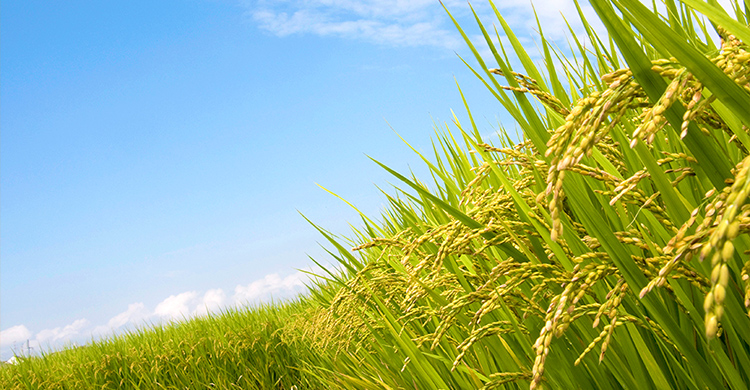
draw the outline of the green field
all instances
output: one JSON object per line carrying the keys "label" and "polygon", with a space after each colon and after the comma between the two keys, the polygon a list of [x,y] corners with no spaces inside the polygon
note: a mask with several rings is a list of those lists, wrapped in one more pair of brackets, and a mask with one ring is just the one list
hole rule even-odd
{"label": "green field", "polygon": [[588,36],[570,34],[570,47],[562,49],[545,39],[542,25],[533,52],[521,45],[496,8],[494,26],[478,22],[485,39],[473,43],[456,24],[474,56],[463,60],[514,119],[521,136],[510,135],[500,128],[500,138],[482,139],[466,102],[467,118],[436,129],[433,155],[416,154],[431,169],[429,179],[400,174],[375,160],[403,185],[387,197],[388,207],[377,219],[362,215],[361,226],[342,239],[313,224],[330,243],[330,258],[340,269],[318,275],[307,294],[292,301],[231,310],[215,315],[141,330],[0,368],[0,389],[519,389],[750,389],[750,203],[750,59],[749,2],[732,0],[733,9],[724,11],[712,0],[667,0],[655,10],[636,0],[591,0],[592,5],[609,34],[599,36],[579,12]]}

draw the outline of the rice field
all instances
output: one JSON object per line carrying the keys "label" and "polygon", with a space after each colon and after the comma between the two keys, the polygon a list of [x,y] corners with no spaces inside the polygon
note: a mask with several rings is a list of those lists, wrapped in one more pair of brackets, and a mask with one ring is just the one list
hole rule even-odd
{"label": "rice field", "polygon": [[[474,56],[463,60],[506,110],[523,134],[518,140],[501,128],[499,139],[483,139],[465,102],[469,120],[435,128],[433,156],[417,155],[430,168],[430,179],[401,174],[376,161],[404,185],[386,196],[389,206],[378,218],[361,215],[361,226],[343,239],[310,222],[330,244],[330,256],[341,268],[318,276],[308,294],[287,302],[225,312],[214,316],[142,330],[0,369],[0,387],[12,389],[196,389],[200,388],[287,389],[746,389],[750,387],[750,177],[750,58],[747,2],[731,1],[732,9],[724,10],[711,0],[666,1],[654,10],[637,0],[602,0],[590,2],[609,34],[599,36],[577,8],[587,36],[571,35],[571,46],[564,51],[547,40],[539,24],[538,53],[529,54],[494,6],[494,27],[477,20],[484,39],[476,43],[455,23]],[[481,54],[488,47],[493,61]]]}

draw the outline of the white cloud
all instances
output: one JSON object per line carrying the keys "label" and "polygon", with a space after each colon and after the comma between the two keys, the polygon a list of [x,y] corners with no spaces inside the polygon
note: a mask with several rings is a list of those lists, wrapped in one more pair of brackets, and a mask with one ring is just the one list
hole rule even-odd
{"label": "white cloud", "polygon": [[222,289],[213,289],[207,291],[204,295],[202,301],[198,305],[193,314],[200,315],[204,315],[210,312],[215,312],[219,310],[224,304],[226,299],[226,295]]}
{"label": "white cloud", "polygon": [[[460,45],[460,37],[450,23],[449,19],[438,2],[433,0],[289,0],[285,1],[265,1],[245,2],[249,15],[260,28],[282,37],[294,34],[309,34],[361,40],[392,46],[436,46],[454,48]],[[445,1],[456,8],[467,8],[462,2]]]}
{"label": "white cloud", "polygon": [[[401,47],[432,46],[458,51],[470,58],[463,40],[438,0],[257,0],[243,2],[250,18],[260,28],[281,37],[293,35],[312,35],[364,41],[384,45]],[[533,5],[527,0],[505,0],[494,4],[535,62],[539,64],[542,59],[537,50],[538,41],[536,16],[538,17],[546,38],[556,43],[566,53],[571,33],[563,17],[565,15],[575,34],[584,45],[588,46],[585,30],[579,20],[573,0],[534,0]],[[495,62],[478,29],[467,4],[462,0],[443,0],[445,5],[477,46],[482,56],[492,66]],[[507,45],[502,29],[493,11],[485,1],[476,1],[471,4],[490,34],[494,37],[493,26],[497,28]],[[584,2],[581,6],[582,11],[595,30],[603,37],[606,31],[590,5]],[[521,65],[514,62],[513,67]]]}
{"label": "white cloud", "polygon": [[[309,34],[361,40],[392,46],[438,46],[452,49],[463,48],[463,40],[438,0],[261,0],[243,2],[250,17],[260,28],[282,37],[295,34]],[[547,36],[554,39],[561,39],[569,32],[562,15],[566,16],[578,34],[584,30],[578,21],[578,15],[574,2],[570,0],[537,0],[532,3],[527,0],[504,0],[495,4],[505,19],[520,37],[526,37],[537,29],[534,9]],[[474,29],[475,22],[465,1],[455,0],[443,0],[445,6],[464,28]],[[471,4],[491,32],[491,25],[497,23],[494,13],[485,1],[481,1]],[[599,27],[598,21],[591,6],[583,2],[581,7],[588,20]]]}
{"label": "white cloud", "polygon": [[154,314],[164,319],[179,319],[186,318],[191,314],[190,306],[194,305],[196,299],[198,294],[194,290],[176,295],[172,295],[157,305]]}
{"label": "white cloud", "polygon": [[96,336],[100,336],[113,331],[128,324],[132,324],[139,325],[151,315],[145,308],[145,305],[140,302],[137,303],[129,304],[127,310],[111,318],[106,325],[101,325],[96,327],[92,330],[92,334]]}
{"label": "white cloud", "polygon": [[63,342],[67,341],[78,335],[82,329],[89,325],[89,321],[85,319],[79,319],[64,327],[59,327],[52,329],[45,329],[36,334],[35,339],[39,345]]}
{"label": "white cloud", "polygon": [[7,359],[14,352],[12,347],[24,347],[18,353],[26,354],[26,340],[33,354],[45,349],[56,349],[70,342],[76,343],[90,341],[92,337],[98,339],[103,336],[121,331],[128,325],[141,326],[148,321],[154,322],[186,319],[195,316],[205,315],[210,312],[217,312],[229,304],[242,304],[266,300],[272,296],[276,298],[289,297],[302,292],[306,275],[300,271],[282,278],[277,274],[271,274],[244,286],[237,286],[232,301],[227,300],[227,294],[220,288],[208,290],[201,295],[196,290],[170,296],[157,304],[154,310],[150,311],[143,302],[131,303],[126,310],[114,316],[105,324],[94,326],[86,319],[79,319],[68,325],[40,331],[34,335],[25,325],[14,326],[0,332],[0,346],[3,359]]}
{"label": "white cloud", "polygon": [[147,317],[147,313],[145,307],[143,303],[135,303],[129,305],[127,310],[110,319],[107,325],[112,328],[118,328],[128,323],[134,323],[143,319]]}
{"label": "white cloud", "polygon": [[31,333],[27,327],[23,325],[16,325],[0,332],[0,346],[4,347],[11,346],[17,343],[24,342],[31,338]]}
{"label": "white cloud", "polygon": [[263,299],[267,299],[272,296],[287,296],[300,291],[304,285],[304,281],[307,277],[303,272],[297,272],[282,279],[279,275],[274,273],[254,282],[244,286],[238,285],[235,289],[235,293],[233,299],[236,304],[243,304],[257,301]]}
{"label": "white cloud", "polygon": [[[281,37],[292,35],[313,35],[365,41],[390,46],[435,46],[461,52],[466,49],[462,39],[438,0],[241,0],[250,19],[262,29]],[[547,39],[553,42],[568,55],[569,43],[573,43],[570,30],[585,47],[589,47],[587,34],[580,20],[575,4],[572,0],[505,0],[493,2],[536,63],[541,59],[534,47],[538,45],[538,31],[537,16]],[[444,4],[470,36],[475,35],[476,23],[465,0],[442,0]],[[496,17],[486,1],[473,1],[472,5],[490,34],[494,36],[493,25],[503,34]],[[607,31],[588,2],[581,2],[580,7],[584,16],[601,39],[606,41]],[[478,45],[483,57],[494,63],[483,43],[484,37],[471,40]],[[730,0],[719,0],[720,4],[731,13]],[[650,8],[651,0],[640,0]],[[656,3],[663,11],[663,4]]]}

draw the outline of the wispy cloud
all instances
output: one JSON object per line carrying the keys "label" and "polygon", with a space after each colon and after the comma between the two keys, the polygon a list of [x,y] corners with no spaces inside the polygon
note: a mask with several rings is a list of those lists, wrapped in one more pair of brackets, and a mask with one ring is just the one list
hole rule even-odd
{"label": "wispy cloud", "polygon": [[[367,41],[378,44],[393,46],[436,46],[454,48],[460,46],[460,37],[451,25],[449,19],[438,2],[433,0],[301,0],[264,1],[244,1],[250,17],[262,29],[282,37],[295,34],[309,34]],[[467,8],[463,2],[450,0],[443,2],[455,8]]]}
{"label": "wispy cloud", "polygon": [[[382,45],[398,47],[433,46],[461,52],[466,49],[463,40],[438,0],[244,0],[243,3],[251,20],[261,29],[281,37],[296,35],[311,35],[369,42]],[[572,33],[582,39],[586,31],[578,19],[578,12],[572,0],[534,0],[533,5],[527,0],[506,0],[494,3],[534,60],[539,60],[535,49],[536,43],[537,17],[544,30],[546,38],[555,41],[562,49],[567,48],[566,40]],[[489,51],[483,43],[484,39],[479,33],[467,2],[460,0],[442,0],[444,4],[475,42],[484,57],[494,63]],[[493,11],[485,1],[474,1],[472,6],[489,31],[496,24],[504,43],[508,43]],[[596,31],[603,34],[605,30],[588,4],[581,4],[581,10]],[[563,15],[568,18],[569,26]]]}

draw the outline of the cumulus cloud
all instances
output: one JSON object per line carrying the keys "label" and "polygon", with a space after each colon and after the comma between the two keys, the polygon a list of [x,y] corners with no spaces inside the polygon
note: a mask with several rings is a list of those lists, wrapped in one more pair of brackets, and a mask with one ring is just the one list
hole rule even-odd
{"label": "cumulus cloud", "polygon": [[272,296],[287,296],[299,291],[304,285],[304,280],[306,280],[306,275],[301,272],[297,272],[282,279],[279,275],[274,273],[254,282],[244,286],[238,285],[235,289],[235,293],[233,299],[236,304],[243,304],[269,298]]}
{"label": "cumulus cloud", "polygon": [[127,310],[111,318],[106,325],[101,325],[96,327],[92,330],[92,334],[96,336],[100,336],[129,324],[133,324],[138,325],[150,317],[150,313],[146,310],[145,305],[141,302],[129,304]]}
{"label": "cumulus cloud", "polygon": [[11,346],[18,343],[24,342],[31,338],[31,333],[27,327],[23,325],[16,325],[0,332],[0,347],[6,347]]}
{"label": "cumulus cloud", "polygon": [[57,327],[53,329],[45,329],[36,334],[35,339],[38,344],[47,344],[64,342],[70,340],[74,337],[77,336],[82,329],[89,325],[89,321],[84,318],[77,320],[70,324],[63,327]]}
{"label": "cumulus cloud", "polygon": [[[180,320],[213,312],[217,312],[229,304],[243,304],[260,301],[273,297],[278,298],[291,296],[302,291],[306,275],[300,271],[282,278],[277,274],[268,275],[247,285],[237,285],[232,301],[227,299],[227,294],[220,288],[209,290],[201,294],[197,291],[189,291],[170,296],[158,303],[152,311],[142,302],[133,303],[124,311],[114,316],[105,324],[94,326],[86,319],[79,319],[66,326],[42,330],[35,334],[24,325],[16,325],[0,332],[0,352],[5,360],[14,352],[13,346],[19,347],[29,341],[28,345],[33,353],[46,349],[57,349],[67,343],[85,342],[120,330],[129,325],[139,325],[151,321],[155,323],[162,321]],[[26,354],[25,348],[16,352]]]}
{"label": "cumulus cloud", "polygon": [[190,315],[191,311],[190,307],[194,305],[198,294],[194,290],[176,295],[172,295],[157,305],[154,314],[164,319],[179,319],[186,318]]}
{"label": "cumulus cloud", "polygon": [[219,310],[224,304],[226,299],[226,295],[222,289],[213,289],[207,291],[204,295],[201,301],[198,305],[193,314],[200,315],[204,315],[210,312],[215,312]]}
{"label": "cumulus cloud", "polygon": [[108,321],[108,327],[115,329],[129,323],[136,323],[146,318],[148,314],[143,303],[134,303],[129,305],[127,310],[115,316]]}

